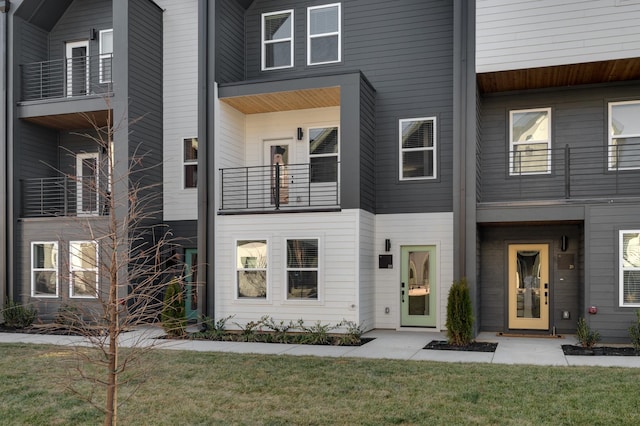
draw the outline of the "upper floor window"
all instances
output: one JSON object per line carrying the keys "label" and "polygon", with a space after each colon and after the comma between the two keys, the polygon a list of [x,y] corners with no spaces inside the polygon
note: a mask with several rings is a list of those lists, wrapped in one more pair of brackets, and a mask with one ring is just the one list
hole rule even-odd
{"label": "upper floor window", "polygon": [[618,102],[609,104],[609,109],[608,164],[609,170],[627,170],[640,168],[640,101],[632,101],[630,102]]}
{"label": "upper floor window", "polygon": [[107,30],[101,30],[99,34],[99,49],[100,53],[99,68],[99,77],[100,83],[108,83],[112,82],[112,67],[113,45],[113,29],[109,29]]}
{"label": "upper floor window", "polygon": [[184,188],[197,188],[197,171],[198,149],[198,138],[183,138],[184,154],[183,153],[184,168]]}
{"label": "upper floor window", "polygon": [[31,297],[58,297],[58,242],[31,242]]}
{"label": "upper floor window", "polygon": [[236,244],[236,266],[237,298],[243,298],[266,299],[267,295],[267,240],[239,240]]}
{"label": "upper floor window", "polygon": [[436,163],[436,120],[434,116],[430,118],[404,119],[399,120],[400,146],[400,180],[409,180],[435,178],[437,170]]}
{"label": "upper floor window", "polygon": [[285,68],[293,66],[293,43],[294,39],[293,34],[293,10],[282,11],[262,14],[262,70]]}
{"label": "upper floor window", "polygon": [[341,6],[339,2],[334,4],[323,5],[308,8],[307,23],[307,61],[308,65],[312,65],[339,62],[341,59]]}
{"label": "upper floor window", "polygon": [[510,139],[509,152],[510,162],[509,169],[511,175],[546,174],[551,173],[551,108],[546,108],[538,109],[518,110],[510,111]]}
{"label": "upper floor window", "polygon": [[311,183],[331,182],[337,182],[338,172],[338,156],[339,152],[338,131],[338,127],[330,127],[326,128],[309,128],[309,150],[310,172],[310,179]]}
{"label": "upper floor window", "polygon": [[620,306],[627,306],[640,307],[640,230],[621,230],[619,236],[620,240],[619,244],[619,263],[620,267],[619,276],[619,293],[620,301],[619,299]]}

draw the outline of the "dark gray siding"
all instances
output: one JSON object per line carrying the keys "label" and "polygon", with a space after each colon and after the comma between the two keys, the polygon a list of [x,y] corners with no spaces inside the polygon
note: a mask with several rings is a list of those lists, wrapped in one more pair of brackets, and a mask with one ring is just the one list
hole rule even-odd
{"label": "dark gray siding", "polygon": [[193,220],[188,221],[167,221],[165,223],[169,228],[175,241],[175,243],[185,249],[190,248],[197,248],[197,221]]}
{"label": "dark gray siding", "polygon": [[375,129],[376,125],[375,120],[375,91],[363,77],[360,82],[360,208],[371,212],[375,211]]}
{"label": "dark gray siding", "polygon": [[[567,225],[546,225],[479,227],[480,251],[480,259],[478,292],[480,311],[476,316],[479,320],[479,330],[484,331],[508,331],[507,288],[507,251],[509,243],[548,243],[550,247],[550,300],[550,328],[556,326],[558,333],[575,332],[577,318],[583,315],[581,299],[582,267],[582,225],[575,224]],[[559,262],[562,256],[574,256],[574,269],[568,269]],[[569,237],[569,245],[566,251],[562,252],[560,246],[560,238],[563,234]],[[566,310],[571,313],[571,320],[562,320],[561,312]]]}
{"label": "dark gray siding", "polygon": [[93,153],[100,152],[100,149],[96,142],[91,139],[90,135],[94,135],[96,132],[90,129],[67,132],[60,132],[60,143],[58,167],[61,173],[75,175],[76,161],[76,154],[81,153]]}
{"label": "dark gray siding", "polygon": [[[640,171],[622,171],[617,174],[607,171],[607,136],[608,102],[621,100],[640,99],[640,86],[637,82],[587,88],[559,89],[483,96],[482,104],[482,125],[480,198],[482,202],[540,199],[564,199],[566,195],[565,186],[565,144],[571,148],[571,177],[569,197],[578,199],[599,198],[609,198],[619,196],[634,196],[640,193]],[[552,133],[552,174],[545,175],[516,177],[508,175],[509,126],[509,111],[513,110],[551,107]]]}
{"label": "dark gray siding", "polygon": [[[328,3],[325,1],[275,1],[255,0],[245,16],[246,32],[246,61],[248,79],[276,78],[281,79],[359,69],[376,89],[376,148],[375,155],[376,213],[423,212],[452,211],[452,164],[453,4],[445,0],[407,0],[392,2],[380,0],[351,0],[342,2],[342,63],[314,66],[306,66],[306,7]],[[434,180],[403,182],[399,181],[399,162],[398,119],[421,117],[437,117],[438,178]],[[276,11],[294,8],[295,22],[295,66],[289,69],[260,72],[260,43],[261,13]]]}
{"label": "dark gray siding", "polygon": [[597,315],[588,315],[583,312],[592,328],[599,331],[605,341],[613,341],[628,342],[628,327],[636,321],[636,314],[637,308],[619,306],[619,270],[620,264],[619,241],[619,230],[640,230],[640,204],[618,204],[591,206],[587,209],[588,227],[589,231],[585,238],[585,263],[587,268],[585,276],[585,306],[595,306],[599,309]]}
{"label": "dark gray siding", "polygon": [[[133,167],[131,181],[139,183],[141,188],[147,188],[153,194],[147,206],[148,211],[161,212],[162,204],[162,169],[163,141],[162,78],[162,11],[150,0],[129,2],[128,84],[129,150],[129,157],[143,160]],[[146,195],[151,195],[146,191]]]}
{"label": "dark gray siding", "polygon": [[45,31],[31,24],[22,21],[17,25],[20,29],[20,37],[21,43],[20,50],[21,54],[20,59],[20,64],[44,61],[48,60],[48,33]]}
{"label": "dark gray siding", "polygon": [[244,80],[245,76],[244,37],[244,9],[240,6],[236,0],[215,1],[217,9],[216,13],[220,16],[224,16],[224,19],[218,20],[215,27],[216,53],[217,58],[216,63],[216,82],[221,83]]}
{"label": "dark gray siding", "polygon": [[14,136],[16,143],[14,146],[14,155],[16,155],[16,175],[18,179],[38,178],[56,176],[57,174],[56,169],[58,166],[58,136],[56,131],[35,125],[25,121],[17,121]]}

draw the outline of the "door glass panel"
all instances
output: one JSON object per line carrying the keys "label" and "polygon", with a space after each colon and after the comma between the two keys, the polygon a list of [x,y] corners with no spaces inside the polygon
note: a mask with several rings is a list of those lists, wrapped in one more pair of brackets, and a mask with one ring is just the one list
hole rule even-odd
{"label": "door glass panel", "polygon": [[82,159],[82,169],[81,173],[82,185],[82,194],[81,198],[82,204],[82,212],[97,212],[97,181],[96,183],[97,175],[97,158],[90,158]]}
{"label": "door glass panel", "polygon": [[289,154],[288,145],[271,145],[269,149],[271,170],[271,204],[276,204],[276,198],[279,198],[279,204],[288,204],[289,200],[289,187],[287,165],[289,162]]}
{"label": "door glass panel", "polygon": [[409,285],[408,296],[408,315],[430,315],[429,301],[430,295],[430,253],[427,251],[410,251],[408,258]]}
{"label": "door glass panel", "polygon": [[516,292],[517,296],[516,301],[516,312],[518,318],[541,318],[541,290],[540,286],[541,278],[541,256],[539,251],[535,250],[530,251],[522,250],[518,250],[516,256]]}

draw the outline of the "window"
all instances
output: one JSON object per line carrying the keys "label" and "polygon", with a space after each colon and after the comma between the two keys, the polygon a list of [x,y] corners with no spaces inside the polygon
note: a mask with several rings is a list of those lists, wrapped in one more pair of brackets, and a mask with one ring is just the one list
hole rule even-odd
{"label": "window", "polygon": [[69,264],[70,280],[69,285],[70,297],[87,298],[94,298],[98,296],[98,249],[96,241],[71,241],[69,247]]}
{"label": "window", "polygon": [[551,108],[535,109],[510,111],[510,175],[547,174],[551,172]]}
{"label": "window", "polygon": [[609,170],[627,170],[640,168],[640,119],[640,101],[635,101],[631,102],[618,102],[609,104],[609,135],[608,142]]}
{"label": "window", "polygon": [[341,7],[340,3],[311,7],[308,8],[307,22],[307,61],[308,65],[312,65],[339,62],[341,59]]}
{"label": "window", "polygon": [[400,144],[400,180],[407,180],[431,178],[436,178],[436,120],[433,118],[404,119],[399,121]]}
{"label": "window", "polygon": [[293,67],[293,10],[262,14],[262,70],[266,70]]}
{"label": "window", "polygon": [[31,295],[34,297],[58,297],[58,242],[31,242]]}
{"label": "window", "polygon": [[619,259],[620,269],[619,275],[620,287],[620,306],[625,306],[640,307],[640,230],[625,230],[620,232],[619,253],[620,261]]}
{"label": "window", "polygon": [[292,300],[318,300],[318,239],[288,239],[286,243],[287,247],[287,261],[286,265],[287,285],[287,299]]}
{"label": "window", "polygon": [[266,299],[267,293],[267,240],[238,240],[236,246],[237,291],[237,297],[243,299],[243,298]]}
{"label": "window", "polygon": [[198,146],[198,138],[183,138],[184,154],[183,153],[184,166],[184,188],[197,188],[197,168]]}
{"label": "window", "polygon": [[308,129],[309,137],[310,183],[337,182],[338,172],[338,154],[339,150],[338,135],[338,127],[329,127],[327,128],[312,128]]}
{"label": "window", "polygon": [[99,77],[100,83],[108,83],[112,82],[112,68],[113,46],[113,32],[112,28],[107,30],[101,30],[99,34],[99,49],[100,53],[99,62]]}

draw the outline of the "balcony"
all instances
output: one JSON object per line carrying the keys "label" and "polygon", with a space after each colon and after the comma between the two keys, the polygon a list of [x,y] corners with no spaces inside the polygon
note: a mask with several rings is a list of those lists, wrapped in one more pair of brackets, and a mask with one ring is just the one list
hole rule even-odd
{"label": "balcony", "polygon": [[81,56],[56,60],[30,63],[21,65],[21,101],[32,101],[52,99],[85,97],[91,95],[102,95],[110,93],[111,88],[113,54],[101,54],[90,56]]}
{"label": "balcony", "polygon": [[21,181],[22,197],[22,217],[26,218],[41,217],[97,216],[108,214],[108,208],[107,191],[99,188],[95,175],[82,178],[60,177],[26,179]]}
{"label": "balcony", "polygon": [[608,200],[616,198],[640,197],[640,144],[627,139],[628,145],[622,145],[606,147],[569,147],[539,150],[487,152],[479,153],[479,186],[478,199],[480,203],[499,203],[526,202]]}
{"label": "balcony", "polygon": [[330,160],[309,164],[297,164],[230,168],[220,169],[220,177],[221,193],[219,214],[266,212],[336,210],[340,209],[340,201],[339,162]]}

